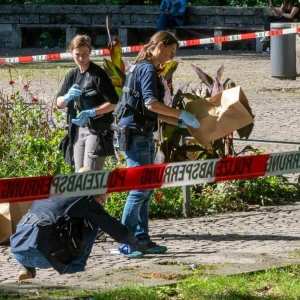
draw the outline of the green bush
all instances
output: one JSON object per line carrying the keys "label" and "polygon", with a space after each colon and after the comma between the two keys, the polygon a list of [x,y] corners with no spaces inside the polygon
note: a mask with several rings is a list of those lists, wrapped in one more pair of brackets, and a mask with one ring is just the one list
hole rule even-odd
{"label": "green bush", "polygon": [[[10,87],[10,93],[0,92],[0,114],[1,118],[0,135],[0,178],[7,178],[37,176],[55,174],[69,173],[73,170],[65,162],[58,147],[60,142],[65,134],[64,126],[65,113],[52,107],[42,99],[39,99],[31,89],[30,84],[26,83],[16,69],[9,65],[2,65],[8,69],[9,77],[7,83]],[[14,82],[13,74],[19,77],[18,83]]]}
{"label": "green bush", "polygon": [[[20,4],[31,5],[155,5],[159,5],[161,1],[159,0],[87,0],[83,1],[75,0],[22,0],[0,0],[0,4],[7,4],[16,5]],[[261,0],[192,0],[187,2],[189,6],[252,6],[263,7],[268,5],[268,2]],[[282,1],[276,0],[272,2],[276,6],[280,6]]]}
{"label": "green bush", "polygon": [[45,0],[0,0],[0,4],[6,4],[15,5],[19,4],[32,5],[159,5],[160,1],[156,0],[151,1],[143,0],[87,0],[83,1],[77,0],[51,0],[53,1]]}

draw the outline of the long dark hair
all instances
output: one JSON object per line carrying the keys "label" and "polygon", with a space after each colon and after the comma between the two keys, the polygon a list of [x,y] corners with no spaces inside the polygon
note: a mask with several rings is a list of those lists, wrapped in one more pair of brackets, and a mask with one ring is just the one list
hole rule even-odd
{"label": "long dark hair", "polygon": [[283,0],[282,3],[284,13],[286,11],[291,11],[294,5],[295,1],[296,0]]}
{"label": "long dark hair", "polygon": [[162,31],[156,32],[150,39],[149,43],[144,46],[142,50],[140,50],[140,51],[134,62],[135,63],[142,60],[151,58],[152,56],[152,52],[158,44],[162,42],[165,46],[169,46],[175,44],[176,44],[178,50],[179,46],[179,42],[175,35],[168,31],[164,30]]}

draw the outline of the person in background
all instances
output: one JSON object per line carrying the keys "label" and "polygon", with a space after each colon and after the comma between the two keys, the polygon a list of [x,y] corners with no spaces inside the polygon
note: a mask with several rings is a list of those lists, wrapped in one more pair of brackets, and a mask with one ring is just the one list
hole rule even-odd
{"label": "person in background", "polygon": [[[269,31],[270,29],[270,24],[273,23],[279,23],[294,22],[300,20],[300,3],[296,0],[284,0],[279,8],[274,7],[272,1],[270,0],[269,2],[269,6],[270,10],[276,15],[270,16],[268,16],[264,26],[265,31]],[[264,37],[259,41],[263,42],[267,42],[271,39],[268,37]]]}
{"label": "person in background", "polygon": [[168,29],[166,28],[171,29],[175,26],[183,26],[184,24],[184,17],[187,5],[187,1],[183,0],[162,0],[161,4],[160,5],[160,13],[157,24],[157,31],[165,30]]}
{"label": "person in background", "polygon": [[[184,128],[188,125],[195,128],[199,128],[200,124],[194,115],[186,111],[173,108],[165,105],[163,101],[164,97],[164,88],[158,76],[158,69],[168,61],[173,59],[179,46],[177,38],[170,31],[159,31],[152,36],[149,43],[140,51],[127,75],[125,83],[119,103],[114,112],[118,121],[118,127],[128,126],[130,134],[128,149],[122,152],[126,160],[128,167],[132,167],[144,165],[150,165],[154,163],[155,149],[153,134],[157,129],[158,119],[165,122]],[[148,224],[150,200],[153,190],[131,190],[126,201],[122,216],[121,222],[132,231],[138,239],[140,243],[146,245],[148,254],[163,253],[167,251],[167,247],[159,245],[152,241],[149,234]],[[124,244],[119,247],[120,252],[125,253],[131,248]]]}
{"label": "person in background", "polygon": [[91,40],[89,36],[85,35],[77,35],[72,40],[68,48],[72,55],[77,66],[67,73],[64,81],[57,98],[57,108],[62,109],[68,107],[68,110],[75,110],[78,114],[73,116],[72,123],[68,125],[75,131],[74,146],[74,160],[76,173],[82,166],[94,170],[102,170],[106,156],[114,154],[113,149],[113,139],[110,129],[110,125],[113,121],[112,113],[118,101],[118,96],[112,83],[105,71],[99,66],[90,60],[90,56],[92,49]]}
{"label": "person in background", "polygon": [[[132,232],[115,218],[111,216],[104,210],[103,206],[105,199],[101,195],[85,196],[60,198],[55,197],[43,200],[38,200],[33,203],[27,214],[25,214],[18,224],[16,231],[10,238],[12,256],[18,261],[20,266],[18,276],[18,281],[20,282],[26,279],[35,278],[36,274],[36,268],[47,269],[52,267],[61,274],[70,274],[85,270],[86,263],[91,253],[94,242],[100,229],[109,235],[119,243],[128,243],[131,247],[132,251],[126,255],[129,258],[138,258],[142,257],[145,250],[145,246],[139,244],[137,239]],[[91,170],[82,167],[78,172],[86,172]]]}

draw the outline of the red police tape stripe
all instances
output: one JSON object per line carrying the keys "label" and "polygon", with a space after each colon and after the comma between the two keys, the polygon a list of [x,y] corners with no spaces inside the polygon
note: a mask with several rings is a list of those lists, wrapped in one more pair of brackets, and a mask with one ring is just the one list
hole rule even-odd
{"label": "red police tape stripe", "polygon": [[240,179],[255,178],[262,176],[280,175],[300,172],[300,151],[295,151],[252,156],[245,156],[230,158],[216,159],[212,159],[200,161],[190,161],[184,162],[142,166],[131,168],[122,168],[109,171],[102,170],[83,173],[75,173],[64,175],[47,176],[23,178],[5,179],[0,179],[0,202],[20,202],[24,201],[44,199],[50,196],[65,197],[78,196],[119,192],[137,189],[141,190],[148,189],[180,186]]}
{"label": "red police tape stripe", "polygon": [[143,189],[152,189],[161,187],[163,183],[164,176],[165,170],[168,164],[162,164],[160,165],[154,165],[142,166],[131,168],[126,168],[113,170],[110,174],[108,183],[107,188],[107,192],[109,193],[113,192],[124,191],[124,187],[126,186],[126,190]]}
{"label": "red police tape stripe", "polygon": [[32,177],[24,178],[0,179],[0,202],[19,202],[36,200],[48,198],[50,195],[50,190],[52,182],[54,175],[50,176]]}
{"label": "red police tape stripe", "polygon": [[[180,46],[183,47],[193,46],[206,44],[227,42],[239,40],[244,40],[264,37],[265,36],[272,36],[289,34],[296,33],[300,33],[300,27],[293,27],[295,28],[281,29],[267,31],[248,33],[244,33],[236,35],[223,36],[217,37],[190,40],[180,41]],[[57,53],[55,54],[42,55],[34,56],[18,57],[4,58],[0,58],[0,63],[21,63],[43,61],[60,60],[66,58],[73,58],[69,53]],[[143,47],[143,45],[139,45],[133,46],[122,47],[122,52],[125,53],[139,52]],[[90,56],[103,55],[109,55],[110,53],[108,49],[101,49],[99,50],[93,50]]]}
{"label": "red police tape stripe", "polygon": [[270,156],[271,155],[258,155],[260,156],[255,156],[239,157],[222,159],[217,163],[216,172],[216,177],[215,181],[217,182],[219,181],[252,178],[263,176],[265,175],[267,162]]}

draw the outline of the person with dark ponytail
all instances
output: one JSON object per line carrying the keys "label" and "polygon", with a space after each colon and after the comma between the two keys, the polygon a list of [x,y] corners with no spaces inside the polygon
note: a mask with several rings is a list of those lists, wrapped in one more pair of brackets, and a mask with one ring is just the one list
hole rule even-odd
{"label": "person with dark ponytail", "polygon": [[298,21],[300,18],[300,13],[299,9],[300,7],[300,3],[296,0],[284,0],[279,8],[274,7],[271,0],[270,0],[269,5],[270,9],[276,14],[276,17],[271,19],[271,21],[278,22],[289,22]]}
{"label": "person with dark ponytail", "polygon": [[[150,165],[154,163],[155,149],[153,134],[157,129],[158,120],[184,128],[188,126],[198,128],[200,124],[196,117],[192,114],[184,110],[179,110],[165,105],[163,100],[164,98],[164,87],[158,76],[158,69],[168,61],[173,59],[179,46],[177,38],[170,31],[159,31],[152,36],[148,44],[140,51],[135,60],[133,65],[127,74],[125,83],[119,103],[114,112],[118,120],[118,126],[122,127],[127,126],[130,132],[130,136],[128,148],[122,151],[127,163],[127,167],[132,167],[144,165]],[[150,239],[148,224],[150,201],[153,190],[131,190],[129,194],[124,208],[121,222],[133,232],[141,244],[147,245],[147,253],[156,254],[167,252],[167,247],[158,245]],[[130,248],[126,244],[119,247],[120,252],[125,254],[130,253]]]}
{"label": "person with dark ponytail", "polygon": [[[270,24],[273,23],[283,23],[296,22],[300,20],[300,3],[296,0],[284,0],[279,8],[274,7],[272,0],[269,1],[269,6],[270,10],[276,15],[268,16],[264,26],[265,31],[269,31],[270,29]],[[269,41],[269,37],[265,37],[261,39],[261,42],[264,42]]]}

